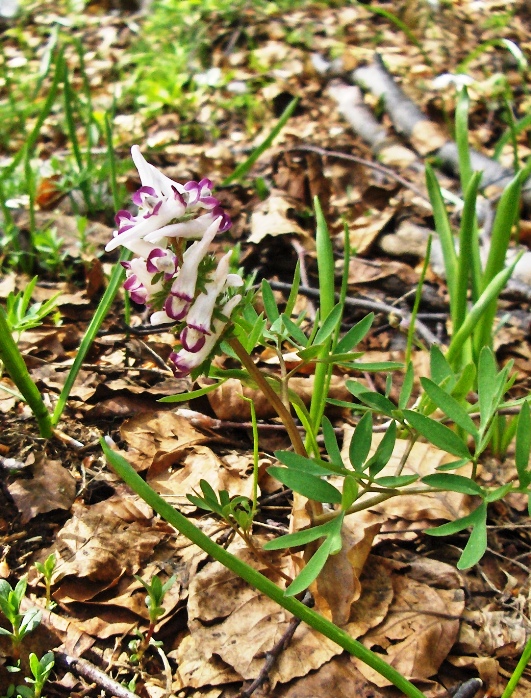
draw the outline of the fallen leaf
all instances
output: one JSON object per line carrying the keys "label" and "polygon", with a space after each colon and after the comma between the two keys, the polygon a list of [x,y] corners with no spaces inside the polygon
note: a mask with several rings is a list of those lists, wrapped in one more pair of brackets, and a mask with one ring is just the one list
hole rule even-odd
{"label": "fallen leaf", "polygon": [[288,212],[296,209],[300,204],[290,201],[284,196],[280,194],[272,194],[270,197],[256,207],[251,216],[251,234],[248,239],[249,243],[258,244],[268,235],[275,237],[280,235],[291,234],[299,235],[304,237],[308,237],[308,232],[303,229],[296,221],[289,218]]}
{"label": "fallen leaf", "polygon": [[9,492],[17,508],[21,512],[21,523],[26,523],[37,515],[56,510],[69,510],[74,502],[76,494],[76,481],[60,461],[48,460],[40,453],[33,464],[23,472],[30,471],[33,475],[32,479],[18,479],[8,485]]}
{"label": "fallen leaf", "polygon": [[[457,638],[459,631],[459,620],[464,607],[464,594],[461,589],[453,590],[438,589],[405,576],[394,573],[392,577],[394,596],[388,615],[382,623],[364,636],[363,644],[374,651],[404,676],[412,680],[426,679],[436,674],[439,667],[448,654]],[[390,684],[386,679],[355,657],[351,660],[365,677],[382,687]]]}

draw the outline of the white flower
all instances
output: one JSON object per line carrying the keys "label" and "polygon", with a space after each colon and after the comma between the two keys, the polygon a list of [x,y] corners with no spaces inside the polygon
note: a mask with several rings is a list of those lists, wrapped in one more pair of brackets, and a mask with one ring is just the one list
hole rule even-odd
{"label": "white flower", "polygon": [[229,286],[243,286],[243,280],[238,274],[229,274],[230,257],[232,253],[228,252],[220,261],[212,279],[206,285],[206,293],[202,293],[198,296],[189,310],[186,319],[186,326],[180,334],[180,340],[185,350],[192,352],[198,352],[205,343],[207,335],[211,333],[212,316],[218,296]]}
{"label": "white flower", "polygon": [[210,244],[218,231],[223,218],[219,217],[211,223],[205,232],[201,240],[194,242],[186,251],[183,256],[183,262],[176,279],[173,284],[169,295],[164,305],[164,309],[171,320],[183,320],[186,315],[195,296],[199,264],[207,253]]}
{"label": "white flower", "polygon": [[[201,349],[196,352],[191,352],[183,349],[178,352],[174,352],[170,355],[169,360],[173,364],[172,369],[176,377],[183,377],[187,375],[195,368],[199,367],[209,356],[222,334],[226,326],[226,321],[216,318],[213,322],[213,328],[211,333],[206,337],[205,342]],[[241,295],[236,295],[230,299],[222,309],[223,314],[228,318],[241,299]]]}

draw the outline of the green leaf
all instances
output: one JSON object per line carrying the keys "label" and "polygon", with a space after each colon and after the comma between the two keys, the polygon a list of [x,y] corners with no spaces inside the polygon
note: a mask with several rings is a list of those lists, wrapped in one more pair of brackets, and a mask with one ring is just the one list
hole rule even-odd
{"label": "green leaf", "polygon": [[328,535],[324,541],[302,571],[288,587],[284,593],[288,596],[292,596],[300,593],[306,589],[318,576],[325,564],[329,556],[337,553],[341,548],[341,529],[343,521],[343,516],[339,516],[327,523],[331,524]]}
{"label": "green leaf", "polygon": [[269,551],[284,549],[302,546],[319,539],[328,536],[337,526],[334,519],[321,525],[293,533],[281,536],[264,544],[263,549]]}
{"label": "green leaf", "polygon": [[389,417],[392,417],[396,407],[387,397],[376,392],[368,391],[366,387],[352,380],[346,380],[346,388],[360,401],[379,412]]}
{"label": "green leaf", "polygon": [[460,475],[452,474],[437,473],[423,477],[421,481],[429,486],[475,496],[476,495],[484,497],[485,493],[483,489],[474,481],[469,478]]}
{"label": "green leaf", "polygon": [[473,527],[470,537],[457,564],[457,568],[461,570],[467,569],[478,563],[483,556],[487,548],[487,530],[486,526],[487,512],[487,505],[484,503],[470,514]]}
{"label": "green leaf", "polygon": [[406,486],[415,482],[419,479],[417,475],[405,475],[401,476],[386,476],[379,478],[377,478],[373,481],[380,486],[393,489],[402,487]]}
{"label": "green leaf", "polygon": [[473,389],[476,376],[476,367],[474,363],[470,362],[464,366],[456,382],[454,381],[449,382],[445,387],[450,390],[450,384],[454,384],[450,391],[452,396],[459,401],[464,400]]}
{"label": "green leaf", "polygon": [[442,250],[447,282],[450,298],[451,313],[453,318],[456,295],[455,289],[457,274],[457,258],[455,247],[454,239],[448,215],[441,191],[439,183],[433,170],[429,164],[426,164],[426,184],[429,196],[432,206],[436,230],[439,236]]}
{"label": "green leaf", "polygon": [[397,428],[394,419],[390,424],[374,454],[365,464],[365,469],[368,469],[370,477],[375,477],[388,463],[392,455],[396,440]]}
{"label": "green leaf", "polygon": [[456,461],[452,461],[452,462],[437,466],[436,470],[441,472],[458,469],[469,463],[469,458],[464,458]]}
{"label": "green leaf", "polygon": [[331,503],[340,504],[342,499],[341,494],[336,488],[329,483],[311,474],[280,467],[272,466],[267,469],[268,473],[290,489],[312,500],[324,503]]}
{"label": "green leaf", "polygon": [[322,353],[324,345],[322,344],[312,344],[311,346],[307,346],[307,348],[298,351],[297,354],[301,359],[307,362],[311,361],[317,357]]}
{"label": "green leaf", "polygon": [[[291,451],[276,451],[274,454],[276,458],[290,469],[315,475],[320,477],[326,474],[335,471],[329,471],[323,466],[319,465],[316,461],[298,454]],[[324,461],[319,462],[324,463]]]}
{"label": "green leaf", "polygon": [[280,315],[274,295],[270,285],[266,279],[263,279],[261,285],[262,298],[265,311],[270,323],[273,323],[279,319]]}
{"label": "green leaf", "polygon": [[334,351],[339,354],[349,352],[366,336],[371,327],[375,317],[374,313],[370,313],[350,329],[342,338],[338,343]]}
{"label": "green leaf", "polygon": [[329,315],[325,318],[312,343],[316,345],[323,344],[332,334],[341,320],[343,309],[342,305],[338,303],[338,304],[334,306]]}
{"label": "green leaf", "polygon": [[192,391],[164,397],[157,400],[158,402],[167,403],[177,403],[191,400],[209,393],[219,388],[227,379],[227,378],[202,388]]}
{"label": "green leaf", "polygon": [[356,479],[350,475],[346,476],[343,482],[342,495],[342,500],[341,507],[344,512],[357,500],[359,489],[359,485]]}
{"label": "green leaf", "polygon": [[300,573],[285,591],[285,596],[294,596],[306,590],[317,577],[323,568],[327,560],[331,553],[333,542],[331,538],[327,537]]}
{"label": "green leaf", "polygon": [[384,361],[382,362],[353,362],[345,365],[348,367],[361,372],[385,372],[398,370],[402,370],[405,366],[401,363],[397,362]]}
{"label": "green leaf", "polygon": [[413,428],[417,431],[435,446],[453,455],[463,458],[470,458],[471,456],[466,443],[454,432],[444,425],[423,415],[410,410],[404,410],[404,415]]}
{"label": "green leaf", "polygon": [[430,349],[430,374],[433,381],[439,385],[440,385],[447,379],[454,379],[454,374],[448,362],[440,349],[437,345],[433,345]]}
{"label": "green leaf", "polygon": [[494,355],[492,351],[489,347],[484,347],[480,353],[478,367],[478,396],[481,426],[484,428],[492,416],[495,408],[495,397],[498,390],[498,369]]}
{"label": "green leaf", "polygon": [[458,425],[477,440],[478,435],[478,431],[473,421],[461,404],[434,382],[427,378],[420,378],[421,384],[427,394],[434,403],[451,419]]}
{"label": "green leaf", "polygon": [[477,514],[478,510],[486,510],[486,505],[483,501],[479,507],[468,515],[434,528],[424,530],[424,534],[436,537],[444,537],[461,531],[473,525],[482,516]]}
{"label": "green leaf", "polygon": [[373,422],[371,413],[367,412],[362,416],[353,433],[349,447],[349,460],[354,470],[358,471],[362,471],[362,467],[369,453],[372,441]]}
{"label": "green leaf", "polygon": [[414,374],[413,363],[410,361],[408,364],[404,377],[403,383],[400,392],[398,402],[398,409],[405,409],[410,399],[412,393],[414,382]]}
{"label": "green leaf", "polygon": [[286,316],[290,319],[294,309],[297,300],[301,277],[300,268],[300,262],[301,261],[297,260],[290,292],[286,306],[284,312],[285,316]]}
{"label": "green leaf", "polygon": [[516,433],[515,462],[520,483],[522,487],[527,487],[531,482],[530,460],[531,452],[531,420],[529,403],[527,401],[523,403],[518,419],[518,424]]}
{"label": "green leaf", "polygon": [[324,416],[322,420],[322,428],[326,451],[331,461],[339,465],[343,466],[343,463],[341,453],[333,427],[328,417]]}
{"label": "green leaf", "polygon": [[281,314],[281,318],[284,324],[290,335],[297,343],[303,347],[307,347],[308,339],[300,327],[294,322],[285,314]]}

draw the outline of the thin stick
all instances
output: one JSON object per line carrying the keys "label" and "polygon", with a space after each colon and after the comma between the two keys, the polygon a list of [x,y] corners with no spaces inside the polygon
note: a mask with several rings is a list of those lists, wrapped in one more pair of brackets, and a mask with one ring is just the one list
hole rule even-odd
{"label": "thin stick", "polygon": [[[237,698],[249,698],[268,678],[270,672],[281,653],[289,644],[296,630],[302,621],[298,618],[293,616],[286,630],[280,639],[271,650],[265,653],[266,660],[257,678],[245,689],[238,694]],[[309,605],[312,600],[311,594],[307,592],[302,600],[302,604]]]}
{"label": "thin stick", "polygon": [[137,694],[132,692],[106,674],[96,666],[85,659],[73,657],[62,652],[54,651],[55,663],[79,676],[95,683],[116,698],[138,698]]}

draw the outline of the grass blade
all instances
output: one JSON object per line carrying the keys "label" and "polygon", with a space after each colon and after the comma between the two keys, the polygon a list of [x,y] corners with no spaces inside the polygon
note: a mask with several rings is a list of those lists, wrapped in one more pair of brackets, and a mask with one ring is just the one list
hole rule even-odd
{"label": "grass blade", "polygon": [[244,162],[237,166],[233,173],[222,182],[221,186],[227,186],[233,182],[241,179],[247,174],[258,159],[272,144],[275,139],[292,115],[298,103],[298,98],[294,98],[286,108],[280,117],[277,123],[270,133],[265,139],[251,154]]}
{"label": "grass blade", "polygon": [[[73,364],[69,372],[52,416],[52,424],[56,426],[61,417],[71,390],[87,354],[99,330],[101,325],[107,314],[122,283],[125,272],[120,263],[117,263],[113,270],[106,290],[90,323],[84,336]],[[119,262],[127,260],[131,257],[132,253],[128,250],[124,249],[120,255]]]}

